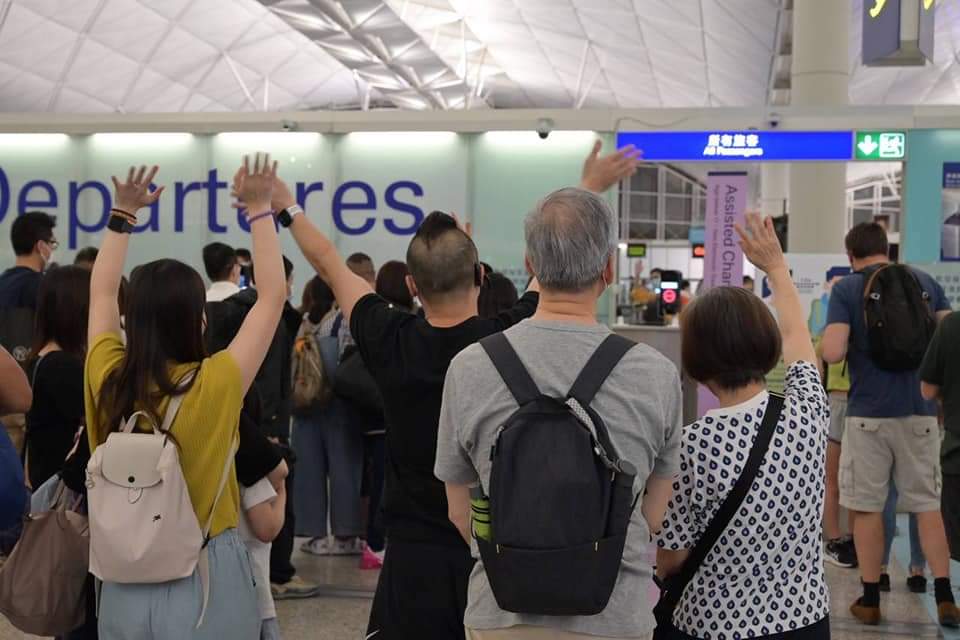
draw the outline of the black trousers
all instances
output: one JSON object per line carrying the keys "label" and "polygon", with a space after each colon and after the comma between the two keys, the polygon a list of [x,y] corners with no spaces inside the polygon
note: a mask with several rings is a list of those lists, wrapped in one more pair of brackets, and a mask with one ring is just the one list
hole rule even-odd
{"label": "black trousers", "polygon": [[285,481],[285,486],[287,494],[284,525],[272,544],[270,560],[270,579],[273,584],[284,584],[290,581],[296,573],[296,569],[292,564],[291,559],[294,547],[295,527],[294,504],[293,495],[294,485],[293,481],[296,463],[288,442],[281,441],[283,452],[289,468],[289,473]]}
{"label": "black trousers", "polygon": [[401,541],[391,538],[386,550],[384,565],[381,571],[368,626],[368,636],[381,640],[464,640],[465,633],[463,622],[467,599],[467,587],[474,562],[466,545],[461,548]]}
{"label": "black trousers", "polygon": [[[829,615],[821,620],[809,626],[792,631],[783,633],[760,636],[755,636],[753,640],[830,640],[831,636],[829,620]],[[698,640],[693,636],[689,636],[681,632],[677,631],[677,635],[672,638],[672,640]]]}
{"label": "black trousers", "polygon": [[946,531],[951,556],[953,560],[960,561],[960,475],[955,475],[943,473],[942,478],[943,483],[941,501],[941,509]]}

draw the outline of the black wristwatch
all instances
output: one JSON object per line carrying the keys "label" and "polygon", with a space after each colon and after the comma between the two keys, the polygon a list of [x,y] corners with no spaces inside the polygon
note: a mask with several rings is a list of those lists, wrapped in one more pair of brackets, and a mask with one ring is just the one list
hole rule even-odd
{"label": "black wristwatch", "polygon": [[292,225],[294,216],[305,213],[299,205],[295,204],[280,211],[276,216],[278,221],[285,229]]}
{"label": "black wristwatch", "polygon": [[135,227],[125,218],[121,216],[113,215],[108,219],[107,228],[112,231],[119,233],[132,233]]}

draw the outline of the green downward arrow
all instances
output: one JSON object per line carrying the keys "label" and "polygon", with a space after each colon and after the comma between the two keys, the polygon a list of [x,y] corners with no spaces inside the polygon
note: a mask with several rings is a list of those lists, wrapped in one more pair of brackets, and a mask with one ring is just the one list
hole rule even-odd
{"label": "green downward arrow", "polygon": [[872,156],[876,152],[879,147],[879,144],[873,140],[873,136],[868,133],[858,145],[857,145],[860,151],[866,156]]}

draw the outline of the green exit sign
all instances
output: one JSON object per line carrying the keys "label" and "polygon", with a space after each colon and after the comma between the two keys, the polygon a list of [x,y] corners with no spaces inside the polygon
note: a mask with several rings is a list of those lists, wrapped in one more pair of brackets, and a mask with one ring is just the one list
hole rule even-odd
{"label": "green exit sign", "polygon": [[905,158],[906,144],[906,137],[905,132],[899,131],[895,132],[873,131],[857,131],[855,145],[855,160],[901,160]]}

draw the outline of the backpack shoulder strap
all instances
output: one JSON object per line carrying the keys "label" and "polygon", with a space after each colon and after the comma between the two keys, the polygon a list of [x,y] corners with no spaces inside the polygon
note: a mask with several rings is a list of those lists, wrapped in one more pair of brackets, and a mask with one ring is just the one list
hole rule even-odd
{"label": "backpack shoulder strap", "polygon": [[[169,432],[181,406],[185,398],[186,393],[179,393],[170,398],[161,428],[161,432],[165,433]],[[182,378],[178,384],[178,389],[182,389],[191,383],[196,374],[196,371],[191,371]]]}
{"label": "backpack shoulder strap", "polygon": [[575,399],[583,408],[588,407],[606,380],[629,350],[636,346],[635,342],[616,334],[610,334],[601,344],[588,361],[581,372],[568,393],[568,397]]}
{"label": "backpack shoulder strap", "polygon": [[480,345],[490,358],[501,377],[519,405],[523,405],[534,400],[541,395],[540,391],[514,349],[503,333],[497,333],[480,340]]}
{"label": "backpack shoulder strap", "polygon": [[703,535],[696,544],[675,580],[670,582],[668,590],[658,607],[671,613],[679,602],[686,587],[698,571],[704,560],[715,545],[744,501],[760,469],[783,410],[785,400],[783,395],[770,393],[764,417],[742,472],[706,529]]}

